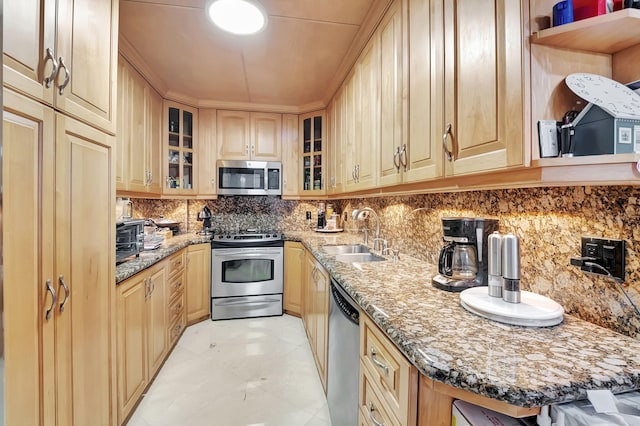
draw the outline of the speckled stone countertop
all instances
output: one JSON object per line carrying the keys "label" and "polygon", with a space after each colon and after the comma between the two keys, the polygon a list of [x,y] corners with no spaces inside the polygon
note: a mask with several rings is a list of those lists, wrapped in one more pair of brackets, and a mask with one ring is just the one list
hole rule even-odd
{"label": "speckled stone countertop", "polygon": [[459,294],[438,290],[431,285],[431,278],[437,271],[437,267],[402,254],[399,262],[373,262],[354,265],[338,262],[322,250],[322,245],[362,242],[361,236],[347,233],[333,234],[319,234],[312,232],[290,232],[285,239],[303,242],[337,282],[343,287],[418,369],[425,376],[452,386],[522,407],[534,407],[586,398],[586,391],[592,389],[609,389],[616,393],[640,388],[640,341],[633,339],[568,315],[560,325],[548,328],[528,328],[501,324],[471,314],[459,305]]}
{"label": "speckled stone countertop", "polygon": [[157,249],[142,252],[139,257],[133,258],[117,265],[115,275],[117,284],[158,262],[183,248],[190,245],[210,242],[210,237],[206,237],[193,233],[177,235],[166,241]]}

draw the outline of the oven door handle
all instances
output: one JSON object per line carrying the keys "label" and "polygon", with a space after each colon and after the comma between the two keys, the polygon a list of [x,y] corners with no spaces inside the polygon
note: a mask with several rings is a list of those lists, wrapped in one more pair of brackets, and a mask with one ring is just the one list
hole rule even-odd
{"label": "oven door handle", "polygon": [[251,251],[244,249],[243,250],[231,251],[226,251],[222,253],[216,253],[214,249],[213,256],[220,258],[225,258],[233,256],[252,257],[263,257],[266,255],[280,255],[282,252],[275,250]]}
{"label": "oven door handle", "polygon": [[274,299],[270,298],[268,299],[264,299],[257,301],[241,301],[235,300],[227,301],[223,301],[215,303],[216,306],[220,306],[243,305],[252,305],[277,302],[281,301],[278,299]]}

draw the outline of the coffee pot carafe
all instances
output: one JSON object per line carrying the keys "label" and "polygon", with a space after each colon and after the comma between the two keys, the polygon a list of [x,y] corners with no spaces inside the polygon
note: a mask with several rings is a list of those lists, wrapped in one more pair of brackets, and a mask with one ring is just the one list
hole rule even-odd
{"label": "coffee pot carafe", "polygon": [[438,266],[439,274],[433,278],[433,286],[449,291],[461,291],[467,288],[485,285],[488,283],[487,255],[488,251],[488,236],[499,228],[497,219],[473,218],[442,218],[443,236],[445,243],[440,252]]}

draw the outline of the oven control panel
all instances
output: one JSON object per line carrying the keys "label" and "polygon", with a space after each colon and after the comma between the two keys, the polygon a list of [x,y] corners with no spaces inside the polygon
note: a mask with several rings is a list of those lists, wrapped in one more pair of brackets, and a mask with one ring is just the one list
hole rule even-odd
{"label": "oven control panel", "polygon": [[277,232],[270,232],[266,233],[251,233],[229,234],[218,234],[214,235],[213,239],[218,241],[241,242],[251,243],[252,242],[277,241],[283,239],[282,234]]}

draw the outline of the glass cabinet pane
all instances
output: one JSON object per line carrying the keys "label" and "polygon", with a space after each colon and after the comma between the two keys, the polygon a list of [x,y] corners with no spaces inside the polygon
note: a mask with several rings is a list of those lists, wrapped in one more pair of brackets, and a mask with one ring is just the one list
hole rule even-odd
{"label": "glass cabinet pane", "polygon": [[317,114],[311,114],[302,120],[301,132],[302,136],[302,147],[301,164],[303,185],[302,186],[302,191],[320,191],[324,189],[323,168],[323,157],[324,153],[323,150],[326,145],[323,140],[323,126],[324,115],[321,113]]}
{"label": "glass cabinet pane", "polygon": [[193,135],[193,115],[192,113],[187,111],[183,111],[183,120],[184,132],[184,136],[187,137],[191,138]]}
{"label": "glass cabinet pane", "polygon": [[166,166],[165,187],[172,190],[181,191],[188,191],[193,189],[195,156],[198,155],[194,152],[195,144],[194,135],[197,117],[194,112],[182,108],[174,104],[170,106],[166,106],[166,112],[168,112],[168,134],[166,144]]}
{"label": "glass cabinet pane", "polygon": [[180,132],[180,114],[178,109],[176,108],[171,108],[170,106],[169,111],[169,129],[168,129],[170,133],[176,133],[176,134]]}

